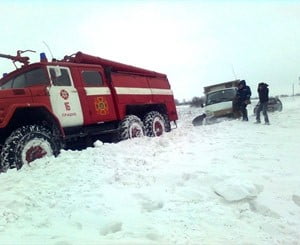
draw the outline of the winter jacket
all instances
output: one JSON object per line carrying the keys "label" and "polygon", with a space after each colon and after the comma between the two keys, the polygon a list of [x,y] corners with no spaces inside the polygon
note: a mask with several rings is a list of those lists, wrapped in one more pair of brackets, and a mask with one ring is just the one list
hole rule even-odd
{"label": "winter jacket", "polygon": [[250,102],[251,92],[251,90],[249,86],[247,86],[245,81],[243,80],[238,84],[243,86],[241,88],[240,85],[237,91],[236,97],[239,104],[247,102],[247,101]]}
{"label": "winter jacket", "polygon": [[257,90],[258,91],[259,99],[260,103],[263,103],[268,102],[269,98],[269,93],[268,84],[264,83],[260,83]]}

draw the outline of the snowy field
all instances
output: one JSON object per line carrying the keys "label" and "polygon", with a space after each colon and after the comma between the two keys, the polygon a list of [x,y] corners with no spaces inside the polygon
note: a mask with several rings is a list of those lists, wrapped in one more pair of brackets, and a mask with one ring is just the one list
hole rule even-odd
{"label": "snowy field", "polygon": [[125,141],[115,144],[103,144],[97,140],[95,147],[80,151],[63,151],[58,158],[40,159],[18,171],[12,170],[0,175],[0,244],[49,244],[53,245],[100,244],[171,244],[285,244],[300,244],[300,97],[282,99],[283,111],[269,114],[271,125],[256,125],[252,112],[253,104],[249,107],[250,122],[235,120],[197,127],[191,125],[192,119],[199,114],[199,109],[187,107],[178,107],[179,117],[178,128],[159,138],[141,138]]}

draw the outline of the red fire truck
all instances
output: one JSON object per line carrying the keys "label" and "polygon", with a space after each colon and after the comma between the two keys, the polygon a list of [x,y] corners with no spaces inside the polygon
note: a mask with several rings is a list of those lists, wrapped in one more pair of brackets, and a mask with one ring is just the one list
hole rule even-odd
{"label": "red fire truck", "polygon": [[117,135],[119,140],[142,136],[158,136],[171,130],[170,122],[174,122],[178,119],[172,91],[166,75],[152,71],[116,62],[78,52],[61,60],[53,59],[50,63],[42,52],[40,62],[29,64],[29,58],[21,55],[24,51],[18,51],[16,56],[0,54],[0,57],[11,59],[14,63],[21,62],[23,66],[8,74],[5,74],[0,80],[0,171],[4,172],[9,168],[20,168],[38,158],[53,155],[58,155],[61,149],[65,147],[68,142],[73,142],[82,139],[92,140],[102,135],[111,136]]}

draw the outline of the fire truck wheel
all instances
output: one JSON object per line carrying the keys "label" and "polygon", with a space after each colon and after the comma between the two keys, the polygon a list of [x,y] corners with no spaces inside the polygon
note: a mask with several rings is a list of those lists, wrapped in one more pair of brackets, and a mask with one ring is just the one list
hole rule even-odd
{"label": "fire truck wheel", "polygon": [[121,121],[120,126],[119,140],[124,140],[137,137],[141,137],[144,136],[144,129],[142,121],[137,116],[133,115],[128,115]]}
{"label": "fire truck wheel", "polygon": [[143,120],[145,128],[145,134],[148,136],[152,137],[161,136],[162,134],[168,130],[170,131],[169,120],[167,123],[165,118],[163,115],[156,111],[150,111],[152,112],[147,113],[144,118]]}
{"label": "fire truck wheel", "polygon": [[58,155],[61,145],[58,141],[57,143],[50,130],[40,125],[26,125],[17,129],[8,137],[3,146],[1,154],[1,161],[0,170],[2,167],[2,171],[5,171],[9,168],[15,168],[20,169],[24,164],[28,164],[33,161],[39,158],[46,157],[44,156]]}

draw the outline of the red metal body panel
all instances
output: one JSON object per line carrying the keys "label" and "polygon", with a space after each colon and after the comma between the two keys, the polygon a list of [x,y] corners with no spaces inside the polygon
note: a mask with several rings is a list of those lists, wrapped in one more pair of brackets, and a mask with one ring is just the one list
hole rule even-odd
{"label": "red metal body panel", "polygon": [[148,78],[149,84],[149,86],[153,88],[170,89],[170,85],[168,80],[167,77],[163,78],[159,77],[150,77]]}
{"label": "red metal body panel", "polygon": [[50,108],[51,108],[50,102],[49,99],[49,95],[47,90],[47,86],[34,86],[29,88],[30,92],[31,92],[32,98],[33,103],[39,104],[43,104],[45,107]]}
{"label": "red metal body panel", "polygon": [[103,66],[104,68],[108,67],[112,67],[112,71],[121,71],[131,73],[135,73],[147,76],[162,77],[166,77],[166,75],[161,73],[159,73],[141,68],[113,61],[94,56],[82,53],[83,52],[77,52],[75,56],[76,57],[69,57],[71,62],[77,63],[92,64],[97,64]]}
{"label": "red metal body panel", "polygon": [[112,73],[112,83],[113,87],[122,87],[141,88],[149,88],[148,78],[144,76],[140,76],[131,74],[117,73]]}
{"label": "red metal body panel", "polygon": [[176,108],[173,95],[170,89],[170,85],[166,77],[149,77],[131,74],[123,73],[112,73],[112,85],[115,90],[117,95],[116,97],[117,103],[116,103],[120,112],[120,117],[123,118],[126,113],[126,105],[153,104],[165,104],[167,108],[168,113],[170,121],[174,121],[178,119]]}
{"label": "red metal body panel", "polygon": [[20,106],[25,108],[28,104],[32,103],[32,99],[31,92],[27,89],[11,89],[9,90],[0,90],[0,109],[1,113],[0,118],[0,128],[2,128],[6,126],[7,125],[15,110],[17,108]]}
{"label": "red metal body panel", "polygon": [[[3,116],[4,115],[3,121],[0,120],[0,128],[5,128],[8,124],[16,110],[22,108],[27,108],[32,107],[30,108],[38,107],[42,107],[44,108],[51,113],[52,109],[46,106],[42,103],[41,104],[35,103],[15,103],[7,107],[7,110],[4,110]],[[57,122],[59,123],[59,120],[54,116],[55,117]],[[1,108],[0,106],[0,112],[1,110],[2,106]],[[2,105],[1,101],[0,102]],[[1,120],[1,116],[0,118]]]}
{"label": "red metal body panel", "polygon": [[[16,109],[20,108],[33,107],[43,107],[50,112],[52,111],[48,96],[46,92],[46,86],[40,86],[38,87],[32,87],[28,88],[20,89],[0,90],[0,112],[1,110],[0,119],[0,128],[4,128],[9,122]],[[2,120],[1,115],[4,115]]]}

